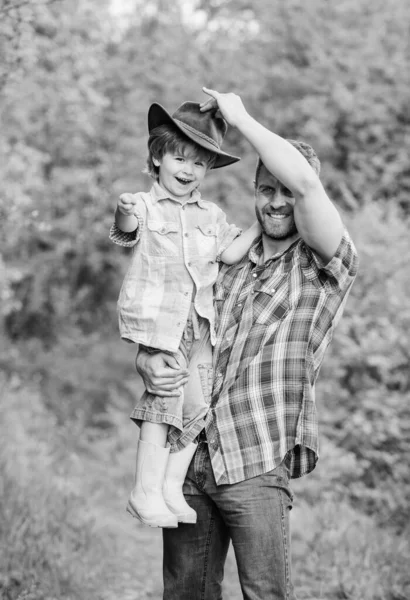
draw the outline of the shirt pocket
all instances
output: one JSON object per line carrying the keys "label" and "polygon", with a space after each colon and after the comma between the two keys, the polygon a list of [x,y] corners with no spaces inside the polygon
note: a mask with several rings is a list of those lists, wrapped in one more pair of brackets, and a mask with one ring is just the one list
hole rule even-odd
{"label": "shirt pocket", "polygon": [[215,258],[217,253],[217,238],[218,230],[216,224],[201,224],[196,226],[196,249],[199,256],[211,257]]}
{"label": "shirt pocket", "polygon": [[177,256],[179,253],[179,223],[166,221],[148,220],[147,223],[147,251],[150,256]]}
{"label": "shirt pocket", "polygon": [[290,309],[289,294],[289,286],[287,281],[280,284],[276,288],[272,285],[267,283],[261,286],[259,290],[255,290],[256,294],[253,305],[254,315],[254,323],[267,327],[283,320],[287,315]]}
{"label": "shirt pocket", "polygon": [[258,325],[262,325],[267,327],[281,321],[285,318],[289,311],[289,304],[288,300],[284,300],[278,304],[277,304],[272,300],[269,304],[260,311],[255,321]]}

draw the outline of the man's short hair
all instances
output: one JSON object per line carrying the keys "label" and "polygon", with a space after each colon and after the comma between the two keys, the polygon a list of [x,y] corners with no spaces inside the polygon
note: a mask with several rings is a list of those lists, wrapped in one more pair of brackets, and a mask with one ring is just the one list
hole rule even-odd
{"label": "man's short hair", "polygon": [[207,163],[207,168],[212,168],[216,158],[216,154],[207,150],[185,136],[176,128],[165,124],[157,127],[151,130],[148,140],[148,155],[146,165],[144,172],[148,174],[158,181],[159,169],[154,163],[152,159],[161,160],[166,153],[174,153],[184,155],[194,152],[195,156]]}
{"label": "man's short hair", "polygon": [[[292,145],[304,156],[315,172],[319,177],[320,171],[320,161],[316,153],[312,147],[308,144],[304,142],[290,139],[285,140]],[[255,175],[255,187],[257,184],[261,168],[264,165],[261,159],[259,158],[257,163]]]}

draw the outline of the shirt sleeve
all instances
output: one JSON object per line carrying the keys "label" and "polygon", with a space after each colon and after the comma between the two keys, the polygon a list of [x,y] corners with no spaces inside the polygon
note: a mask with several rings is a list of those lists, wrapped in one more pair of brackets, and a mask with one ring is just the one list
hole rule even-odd
{"label": "shirt sleeve", "polygon": [[[326,265],[317,254],[313,250],[309,248],[309,253],[314,266],[315,275],[319,277],[320,282],[326,286],[330,292],[337,293],[347,290],[354,280],[358,270],[358,256],[357,251],[346,229],[345,229],[341,240],[335,254]],[[309,280],[309,268],[304,268],[305,274]]]}
{"label": "shirt sleeve", "polygon": [[138,242],[140,238],[140,226],[136,227],[138,228],[132,232],[123,232],[114,222],[110,228],[109,235],[109,239],[114,243],[121,246],[126,247],[131,247],[135,246]]}
{"label": "shirt sleeve", "polygon": [[131,247],[135,246],[138,242],[140,238],[141,233],[144,228],[144,218],[141,213],[142,204],[140,204],[138,208],[140,209],[134,213],[138,221],[138,226],[134,231],[130,232],[124,232],[117,226],[115,222],[112,225],[109,232],[109,239],[114,243],[121,246],[126,247]]}
{"label": "shirt sleeve", "polygon": [[226,250],[236,237],[238,237],[243,231],[235,225],[231,224],[228,224],[225,213],[221,210],[219,210],[217,223],[218,229],[217,238],[217,254],[216,259],[218,262],[221,261],[221,257],[222,253]]}

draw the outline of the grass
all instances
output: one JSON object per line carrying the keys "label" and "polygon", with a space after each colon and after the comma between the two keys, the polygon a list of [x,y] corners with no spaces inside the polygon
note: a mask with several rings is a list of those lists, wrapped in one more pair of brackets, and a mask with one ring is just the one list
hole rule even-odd
{"label": "grass", "polygon": [[[128,419],[130,397],[114,385],[104,399],[104,428],[97,428],[95,422],[83,418],[81,406],[62,407],[56,417],[53,407],[58,403],[87,401],[87,395],[63,395],[63,386],[57,387],[53,395],[33,377],[26,381],[13,378],[3,382],[0,404],[0,495],[0,536],[3,542],[0,557],[0,598],[7,600],[158,600],[162,597],[161,570],[162,551],[160,530],[145,528],[126,514],[125,504],[133,474],[137,430]],[[410,596],[410,552],[408,530],[397,536],[387,528],[378,528],[373,519],[358,512],[346,500],[341,486],[336,484],[339,475],[345,476],[354,466],[352,459],[325,439],[318,468],[309,476],[293,483],[296,498],[292,516],[294,576],[299,600],[408,600]],[[232,548],[228,557],[224,587],[224,600],[239,600],[241,596]],[[106,363],[105,379],[114,372],[116,360],[123,361],[107,346],[104,356],[91,357],[88,364]],[[127,389],[138,388],[133,373],[121,374]],[[97,370],[88,375],[98,389]],[[75,381],[75,373],[67,367],[66,378]],[[60,382],[64,368],[60,366],[55,379]],[[80,384],[86,375],[80,372]]]}

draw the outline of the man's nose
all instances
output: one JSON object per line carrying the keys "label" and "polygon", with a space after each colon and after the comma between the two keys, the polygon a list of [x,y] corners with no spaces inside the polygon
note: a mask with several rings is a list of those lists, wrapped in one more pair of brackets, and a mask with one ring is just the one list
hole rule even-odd
{"label": "man's nose", "polygon": [[275,209],[280,208],[286,205],[287,204],[286,200],[286,196],[284,195],[280,189],[276,190],[274,195],[271,200],[270,203]]}

